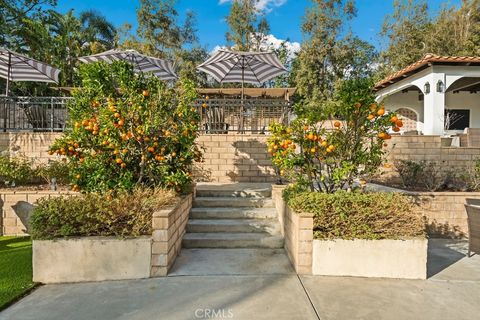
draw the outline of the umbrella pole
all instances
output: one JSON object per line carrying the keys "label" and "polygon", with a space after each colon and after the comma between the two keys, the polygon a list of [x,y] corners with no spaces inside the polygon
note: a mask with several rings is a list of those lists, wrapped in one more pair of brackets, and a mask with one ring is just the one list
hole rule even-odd
{"label": "umbrella pole", "polygon": [[9,51],[9,57],[8,59],[7,72],[6,87],[5,96],[7,96],[8,98],[9,94],[10,81],[11,73],[11,54]]}
{"label": "umbrella pole", "polygon": [[7,68],[7,72],[6,87],[5,91],[4,110],[3,132],[6,132],[7,127],[8,107],[8,100],[10,83],[11,69],[11,54],[9,51],[9,55]]}
{"label": "umbrella pole", "polygon": [[244,133],[244,77],[245,63],[245,59],[242,55],[242,72],[241,91],[241,116],[240,133]]}

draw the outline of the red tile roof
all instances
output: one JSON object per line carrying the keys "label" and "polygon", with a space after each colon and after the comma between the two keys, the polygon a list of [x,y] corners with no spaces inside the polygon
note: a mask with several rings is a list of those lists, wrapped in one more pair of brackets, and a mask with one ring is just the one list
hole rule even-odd
{"label": "red tile roof", "polygon": [[476,64],[480,64],[480,57],[470,56],[442,56],[430,54],[426,54],[422,59],[404,68],[375,84],[374,90],[378,91],[379,90],[389,86],[394,83],[411,75],[433,64],[455,65],[459,64],[468,65],[473,63]]}

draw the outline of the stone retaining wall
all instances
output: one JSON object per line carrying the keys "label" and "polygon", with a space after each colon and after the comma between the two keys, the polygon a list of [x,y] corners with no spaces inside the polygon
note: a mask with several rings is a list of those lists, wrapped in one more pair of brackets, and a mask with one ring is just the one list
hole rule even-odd
{"label": "stone retaining wall", "polygon": [[275,174],[267,150],[266,141],[268,136],[259,134],[227,134],[223,135],[215,134],[204,134],[199,136],[197,141],[204,149],[204,158],[205,162],[196,165],[195,176],[198,181],[211,182],[272,182],[276,180]]}
{"label": "stone retaining wall", "polygon": [[183,237],[186,231],[186,226],[190,210],[192,205],[193,195],[191,194],[183,197],[176,206],[160,210],[154,213],[152,223],[153,229],[152,238],[151,277],[155,277],[166,276],[181,249],[181,245]]}
{"label": "stone retaining wall", "polygon": [[422,213],[428,219],[428,233],[433,236],[448,237],[464,237],[468,236],[468,229],[467,216],[464,205],[466,198],[480,199],[480,192],[420,192],[418,193],[407,193],[412,196],[419,207]]}
{"label": "stone retaining wall", "polygon": [[0,153],[7,153],[11,155],[25,156],[29,158],[33,158],[37,163],[44,163],[56,157],[48,154],[48,148],[54,141],[62,135],[62,133],[54,132],[11,132],[9,133],[0,133]]}
{"label": "stone retaining wall", "polygon": [[[204,149],[204,162],[195,164],[195,176],[197,181],[214,182],[273,182],[276,178],[267,150],[266,144],[267,136],[259,134],[233,134],[201,134],[197,141]],[[12,132],[10,133],[0,133],[0,152],[32,158],[38,163],[43,163],[58,156],[48,154],[48,148],[62,133],[20,132]]]}
{"label": "stone retaining wall", "polygon": [[[398,160],[428,161],[437,163],[441,171],[453,171],[457,173],[466,173],[474,166],[475,160],[480,159],[480,147],[441,147],[441,136],[393,136],[387,147],[387,161],[394,164]],[[398,176],[394,169],[386,170],[390,175]]]}
{"label": "stone retaining wall", "polygon": [[1,231],[0,235],[8,236],[28,234],[28,221],[33,208],[33,204],[40,198],[53,196],[57,196],[65,194],[72,194],[72,192],[64,191],[22,191],[18,192],[12,191],[0,193],[0,208],[2,213],[0,221]]}
{"label": "stone retaining wall", "polygon": [[284,236],[285,242],[284,248],[295,270],[299,274],[312,274],[313,233],[313,214],[304,214],[300,215],[292,212],[286,205],[286,204],[282,197],[282,192],[285,186],[272,186],[272,196],[277,212],[281,226],[282,234]]}

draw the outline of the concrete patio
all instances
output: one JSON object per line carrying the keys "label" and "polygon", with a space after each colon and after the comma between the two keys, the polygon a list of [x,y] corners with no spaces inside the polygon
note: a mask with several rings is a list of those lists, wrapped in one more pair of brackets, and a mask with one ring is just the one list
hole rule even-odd
{"label": "concrete patio", "polygon": [[170,276],[165,278],[94,283],[52,285],[42,286],[29,295],[0,314],[0,319],[31,320],[84,319],[121,320],[154,319],[369,319],[476,319],[480,313],[480,256],[465,257],[466,241],[432,239],[429,251],[429,280],[417,280],[374,279],[337,277],[297,276],[286,263],[281,251],[275,253],[273,257],[268,257],[260,251],[241,250],[234,261],[222,256],[220,250],[212,250],[207,258],[197,259],[195,251],[183,251]]}

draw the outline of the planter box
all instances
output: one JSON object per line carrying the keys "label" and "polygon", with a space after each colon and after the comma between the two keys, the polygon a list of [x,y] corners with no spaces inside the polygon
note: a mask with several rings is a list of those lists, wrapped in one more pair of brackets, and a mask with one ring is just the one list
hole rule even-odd
{"label": "planter box", "polygon": [[426,279],[427,275],[427,261],[428,239],[388,240],[364,240],[360,239],[350,240],[336,239],[338,240],[313,240],[312,271],[312,275],[347,276],[374,277],[416,279]]}
{"label": "planter box", "polygon": [[150,277],[151,263],[151,236],[128,239],[121,239],[106,237],[90,237],[71,239],[49,240],[33,240],[33,281],[44,283],[78,282],[146,278]]}

